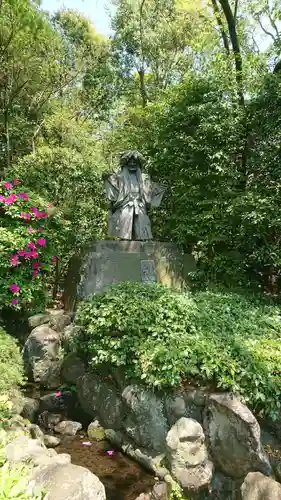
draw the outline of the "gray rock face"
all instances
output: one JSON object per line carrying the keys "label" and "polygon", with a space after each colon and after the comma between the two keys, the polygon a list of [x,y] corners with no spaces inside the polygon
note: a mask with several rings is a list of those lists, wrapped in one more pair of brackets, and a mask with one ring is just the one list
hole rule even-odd
{"label": "gray rock face", "polygon": [[61,441],[58,437],[50,435],[44,435],[44,442],[45,446],[49,448],[53,448],[59,445]]}
{"label": "gray rock face", "polygon": [[195,420],[183,417],[176,422],[176,423],[169,431],[167,437],[167,456],[172,474],[178,481],[182,487],[185,495],[208,487],[211,482],[213,471],[213,467],[212,463],[209,459],[206,447],[204,443],[205,438],[203,430],[200,424]]}
{"label": "gray rock face", "polygon": [[88,437],[93,440],[98,441],[103,441],[105,438],[105,432],[104,428],[100,425],[98,420],[94,420],[96,421],[91,422],[88,427],[87,432]]}
{"label": "gray rock face", "polygon": [[35,459],[40,456],[46,456],[46,449],[42,446],[42,442],[36,439],[31,439],[26,436],[19,436],[9,443],[5,448],[5,453],[7,460],[11,463],[15,463],[27,461]]}
{"label": "gray rock face", "polygon": [[63,310],[57,310],[53,309],[55,310],[50,310],[50,317],[49,326],[57,332],[60,333],[71,323],[71,319],[69,315],[65,314]]}
{"label": "gray rock face", "polygon": [[46,491],[45,500],[106,500],[105,490],[103,485],[97,477],[88,470],[82,467],[71,464],[59,466],[56,464],[50,464],[35,471],[30,485],[32,488],[45,487]]}
{"label": "gray rock face", "polygon": [[104,380],[101,376],[92,373],[88,373],[78,380],[78,395],[79,401],[84,411],[95,418],[98,417],[103,427],[108,428],[120,429],[122,425],[123,413],[123,405],[119,394],[115,384],[108,380]]}
{"label": "gray rock face", "polygon": [[145,469],[149,470],[154,473],[156,477],[163,479],[170,472],[162,464],[164,457],[164,453],[160,454],[154,453],[149,453],[149,451],[137,448],[130,442],[125,434],[120,431],[116,431],[112,429],[105,429],[105,437],[111,444],[117,448],[122,450],[124,454],[125,454],[131,458],[136,462],[142,465]]}
{"label": "gray rock face", "polygon": [[166,483],[164,482],[159,482],[154,485],[151,495],[151,500],[169,500],[168,495],[168,488]]}
{"label": "gray rock face", "polygon": [[28,428],[30,434],[32,438],[32,439],[36,439],[40,441],[40,442],[44,442],[44,434],[43,432],[38,425],[34,424],[30,424]]}
{"label": "gray rock face", "polygon": [[246,477],[242,485],[241,490],[241,494],[242,500],[281,500],[281,485],[272,479],[263,475],[259,472],[250,472]]}
{"label": "gray rock face", "polygon": [[24,401],[23,409],[21,414],[23,418],[27,419],[31,422],[35,422],[36,420],[39,409],[39,401],[36,399],[26,397],[25,396]]}
{"label": "gray rock face", "polygon": [[60,380],[60,365],[59,356],[58,358],[60,338],[59,334],[46,325],[41,325],[32,330],[23,348],[23,357],[25,369],[25,372],[29,379],[42,385],[49,388],[56,388]]}
{"label": "gray rock face", "polygon": [[62,421],[63,418],[61,414],[56,414],[48,412],[49,411],[44,411],[39,417],[39,422],[42,427],[46,430],[53,430],[58,423]]}
{"label": "gray rock face", "polygon": [[267,457],[262,447],[260,439],[260,428],[255,418],[248,408],[244,405],[236,398],[226,394],[214,394],[210,396],[207,406],[204,424],[209,443],[212,456],[217,466],[223,473],[231,477],[237,478],[241,478],[251,471],[260,471],[270,475],[271,468]]}
{"label": "gray rock face", "polygon": [[76,353],[69,353],[64,359],[62,364],[61,373],[62,379],[66,382],[72,384],[76,384],[79,378],[85,375],[85,368],[83,362],[74,354]]}
{"label": "gray rock face", "polygon": [[155,395],[152,391],[146,390],[139,386],[131,385],[125,388],[122,394],[122,398],[125,406],[125,419],[123,423],[124,430],[131,439],[140,446],[149,450],[153,450],[159,452],[163,452],[165,448],[165,442],[168,429],[168,424],[164,412],[164,406],[162,400]]}
{"label": "gray rock face", "polygon": [[37,314],[30,317],[28,319],[29,326],[33,329],[44,324],[46,324],[49,322],[50,318],[50,314],[48,313],[39,313],[41,314]]}
{"label": "gray rock face", "polygon": [[55,426],[55,431],[63,435],[73,436],[76,435],[77,432],[82,429],[82,424],[78,422],[72,421],[62,421]]}
{"label": "gray rock face", "polygon": [[201,423],[204,421],[202,415],[206,399],[206,392],[202,389],[194,389],[190,388],[190,390],[178,392],[173,392],[169,394],[165,397],[165,410],[167,415],[168,421],[170,426],[174,425],[179,418],[184,417],[192,418],[196,420]]}

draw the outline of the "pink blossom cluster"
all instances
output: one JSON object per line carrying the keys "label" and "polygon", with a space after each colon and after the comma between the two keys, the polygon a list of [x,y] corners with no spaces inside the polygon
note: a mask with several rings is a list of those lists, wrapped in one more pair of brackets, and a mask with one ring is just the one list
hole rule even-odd
{"label": "pink blossom cluster", "polygon": [[[35,278],[38,276],[40,270],[43,266],[43,264],[39,259],[39,253],[40,249],[46,246],[47,241],[45,237],[40,237],[35,241],[29,241],[26,246],[27,247],[18,250],[14,253],[10,255],[10,266],[18,266],[27,261],[32,261],[32,277]],[[47,211],[41,211],[36,207],[29,207],[28,212],[22,212],[19,217],[24,220],[30,220],[32,216],[36,219],[40,219],[47,218],[49,215]],[[0,195],[0,201],[7,205],[11,204],[18,200],[29,201],[29,195],[23,191],[19,193],[10,193],[8,196]],[[19,301],[18,296],[21,290],[21,286],[16,283],[12,283],[9,288],[12,293],[17,296],[14,296],[11,301],[11,305],[17,305]],[[13,182],[3,180],[2,185],[5,190],[10,191],[16,185],[20,184],[20,180],[14,178]],[[31,233],[44,230],[44,225],[42,225],[37,230],[29,226],[26,232]],[[52,256],[51,261],[56,262],[56,256]],[[52,205],[48,203],[48,208],[52,208]]]}

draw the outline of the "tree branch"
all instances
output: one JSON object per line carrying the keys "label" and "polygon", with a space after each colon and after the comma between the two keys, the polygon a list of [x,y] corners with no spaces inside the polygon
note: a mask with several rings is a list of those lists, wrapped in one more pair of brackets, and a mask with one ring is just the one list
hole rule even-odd
{"label": "tree branch", "polygon": [[231,54],[230,53],[230,51],[228,39],[227,35],[224,29],[223,23],[221,17],[219,8],[216,0],[211,0],[216,19],[219,27],[219,29],[222,39],[227,55]]}
{"label": "tree branch", "polygon": [[275,43],[276,40],[273,34],[272,33],[265,29],[260,18],[258,18],[258,22],[261,28],[264,33],[272,38],[274,43]]}

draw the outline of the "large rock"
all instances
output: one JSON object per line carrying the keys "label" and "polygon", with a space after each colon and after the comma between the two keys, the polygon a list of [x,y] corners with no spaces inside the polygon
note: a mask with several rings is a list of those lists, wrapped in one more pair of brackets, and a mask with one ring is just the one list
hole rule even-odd
{"label": "large rock", "polygon": [[82,429],[82,424],[78,422],[72,421],[62,421],[55,426],[55,432],[56,432],[63,435],[74,436],[76,435],[78,431]]}
{"label": "large rock", "polygon": [[39,400],[27,397],[26,397],[25,396],[24,401],[23,409],[21,414],[23,418],[27,419],[31,422],[35,422],[37,420],[39,409]]}
{"label": "large rock", "polygon": [[105,436],[108,441],[116,448],[121,449],[124,454],[128,456],[133,460],[141,465],[144,469],[149,470],[157,477],[163,480],[169,472],[167,468],[163,464],[165,457],[164,453],[158,455],[157,452],[152,453],[148,451],[143,449],[137,448],[130,442],[125,434],[121,431],[116,431],[112,429],[105,429]]}
{"label": "large rock", "polygon": [[168,489],[166,482],[159,482],[154,485],[151,495],[151,500],[169,500]]}
{"label": "large rock", "polygon": [[49,326],[53,329],[59,333],[63,332],[64,329],[71,323],[71,319],[69,315],[67,314],[62,310],[57,310],[53,309],[49,311],[50,315],[50,317]]}
{"label": "large rock", "polygon": [[85,367],[81,359],[78,358],[75,353],[69,353],[64,359],[62,364],[61,373],[62,379],[66,382],[70,384],[77,384],[78,379],[86,374],[85,373]]}
{"label": "large rock", "polygon": [[158,398],[153,392],[145,389],[137,385],[128,385],[122,393],[122,397],[125,407],[125,418],[123,422],[123,428],[126,433],[133,442],[146,449],[161,452],[165,449],[165,443],[168,430],[168,423],[164,411],[164,407],[162,399]]}
{"label": "large rock", "polygon": [[259,472],[250,472],[246,477],[243,483],[241,488],[241,492],[242,500],[281,500],[281,485],[277,482],[270,478],[265,476]]}
{"label": "large rock", "polygon": [[49,431],[53,431],[56,425],[63,420],[63,416],[60,414],[55,414],[47,411],[43,411],[39,416],[39,422],[40,426]]}
{"label": "large rock", "polygon": [[99,420],[104,428],[120,429],[122,427],[123,411],[123,405],[117,388],[113,382],[93,373],[88,373],[78,379],[77,383],[78,391],[78,398],[83,410],[89,415]]}
{"label": "large rock", "polygon": [[200,424],[196,421],[190,418],[182,417],[176,423],[169,431],[167,437],[167,456],[172,474],[180,484],[185,494],[189,494],[203,489],[207,489],[211,483],[213,471],[213,467],[212,463],[209,459],[206,447],[204,443],[205,438],[203,430]]}
{"label": "large rock", "polygon": [[44,324],[46,324],[49,322],[50,318],[50,314],[48,313],[39,313],[28,318],[28,322],[30,327],[33,329]]}
{"label": "large rock", "polygon": [[211,454],[218,468],[225,474],[230,477],[239,478],[245,477],[249,471],[260,471],[266,474],[272,473],[269,461],[262,447],[260,439],[260,428],[257,421],[251,411],[236,398],[227,394],[214,394],[210,396],[206,409],[204,424],[210,447]]}
{"label": "large rock", "polygon": [[105,490],[103,485],[98,478],[86,468],[71,464],[60,466],[56,464],[49,464],[44,467],[40,467],[34,474],[30,486],[34,489],[40,487],[45,487],[46,493],[45,500],[106,500]]}
{"label": "large rock", "polygon": [[94,420],[96,421],[91,422],[88,427],[87,432],[89,438],[96,441],[103,441],[105,438],[105,432],[104,428],[100,425],[98,420]]}
{"label": "large rock", "polygon": [[27,436],[22,435],[17,437],[5,446],[5,455],[7,460],[11,463],[17,463],[27,461],[31,461],[35,459],[40,456],[44,456],[48,455],[47,451],[45,447],[43,447],[42,442],[36,439],[31,439]]}
{"label": "large rock", "polygon": [[196,387],[188,386],[185,390],[181,390],[170,392],[166,395],[164,399],[165,403],[165,409],[168,420],[170,426],[174,425],[179,418],[184,417],[192,418],[198,421],[198,422],[203,423],[203,412],[206,402],[208,391],[203,387],[200,388]]}
{"label": "large rock", "polygon": [[61,363],[59,359],[59,353],[60,337],[58,333],[46,325],[41,325],[32,330],[23,348],[23,357],[25,369],[25,372],[29,379],[42,385],[49,388],[56,388],[60,381],[60,369]]}

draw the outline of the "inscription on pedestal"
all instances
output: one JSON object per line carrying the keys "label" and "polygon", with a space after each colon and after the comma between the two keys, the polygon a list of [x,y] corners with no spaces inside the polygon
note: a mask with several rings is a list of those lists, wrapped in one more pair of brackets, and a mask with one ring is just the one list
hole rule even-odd
{"label": "inscription on pedestal", "polygon": [[142,260],[140,261],[141,275],[141,281],[144,282],[148,283],[157,282],[156,272],[155,267],[154,261],[152,260]]}

